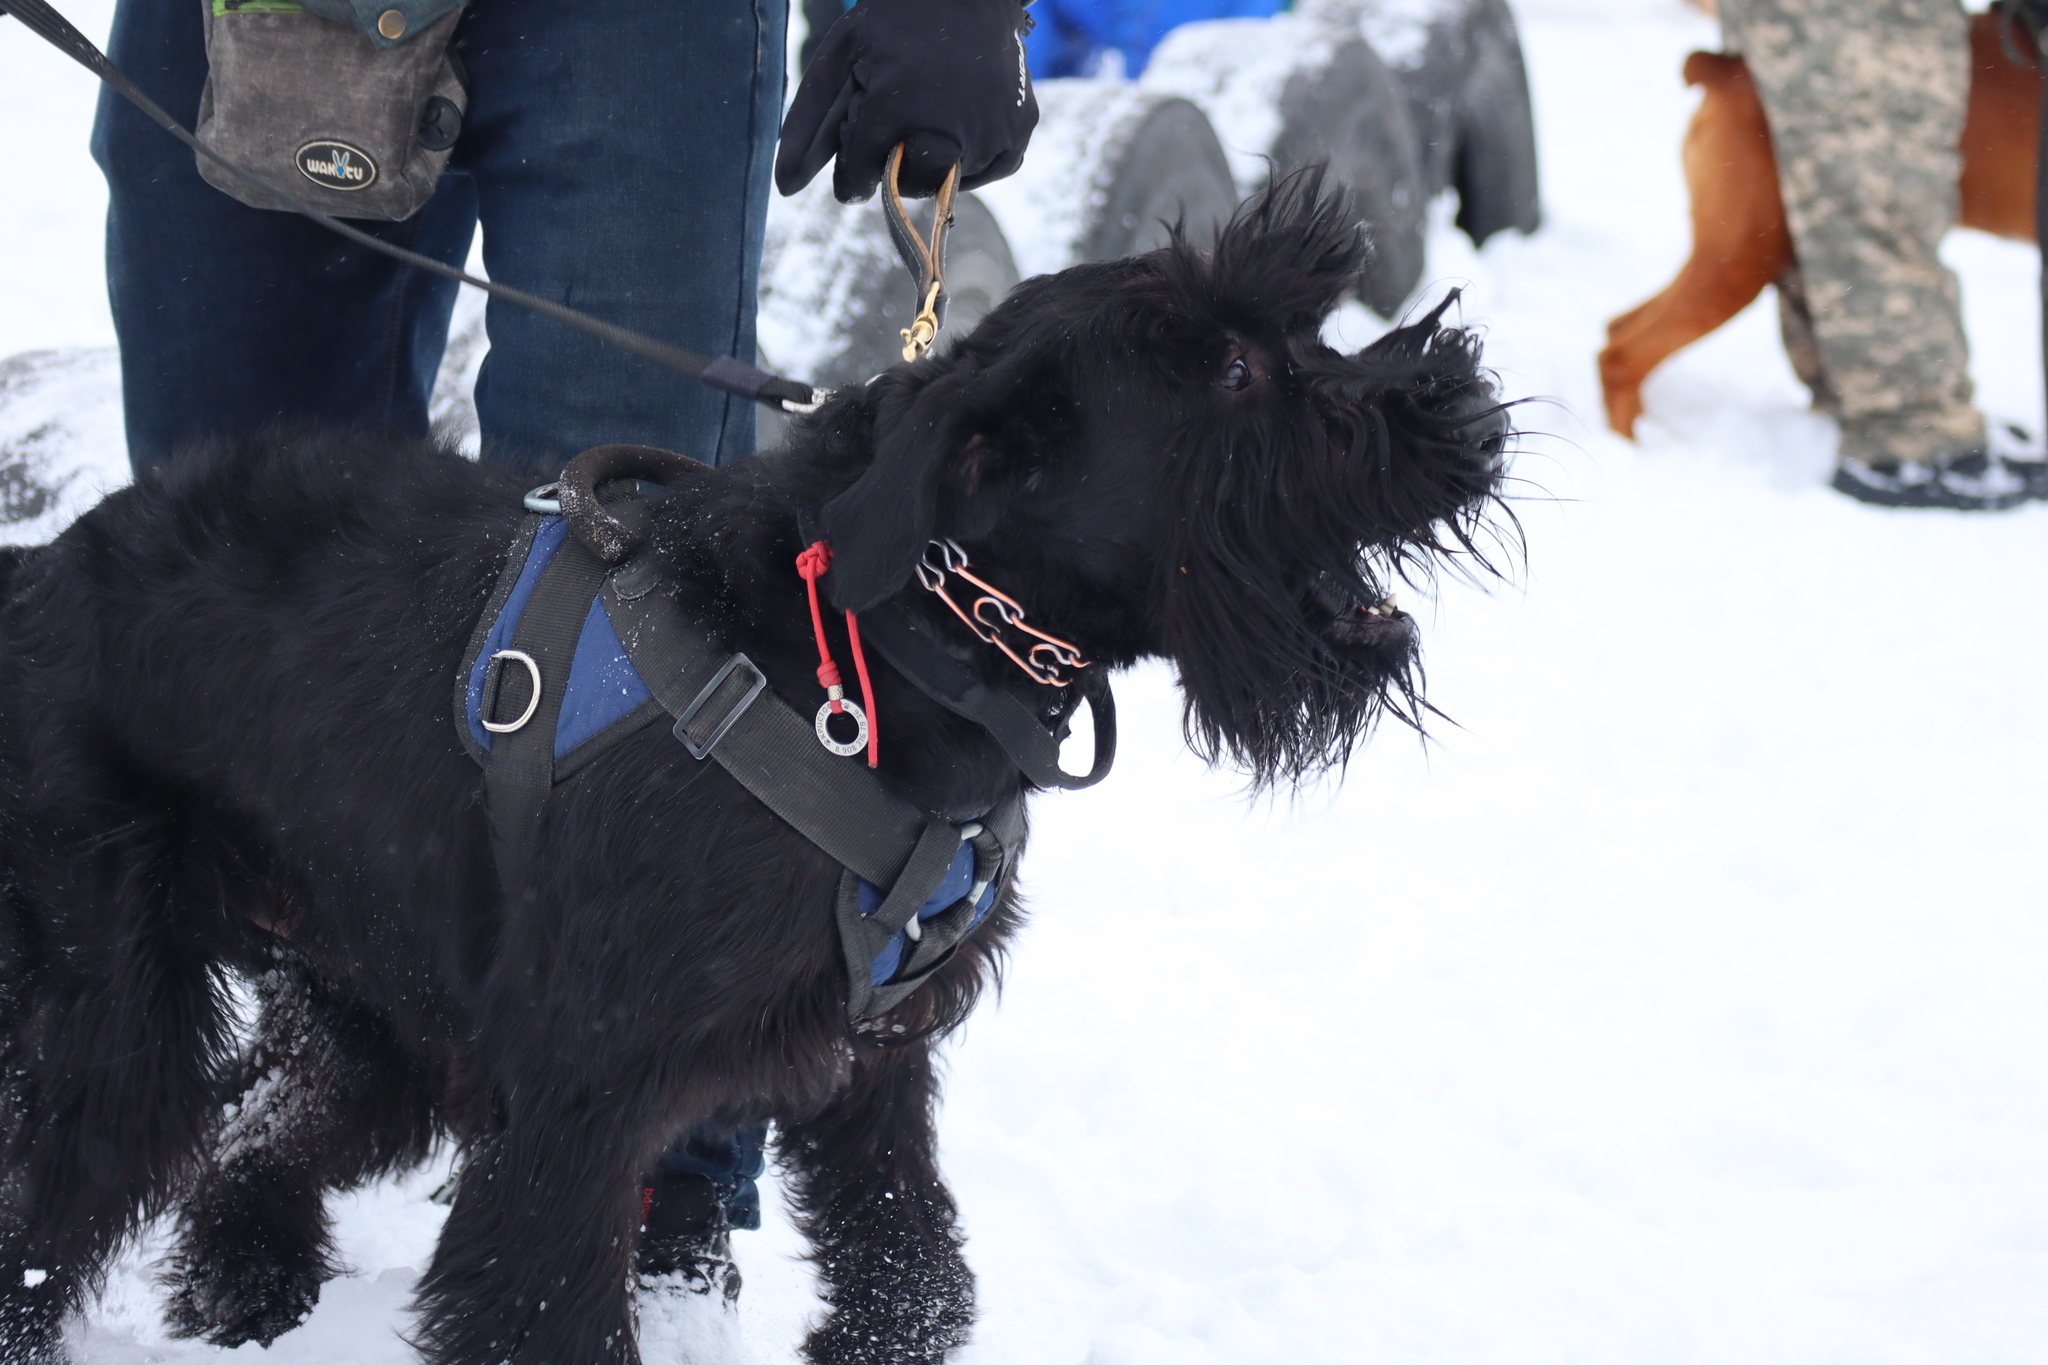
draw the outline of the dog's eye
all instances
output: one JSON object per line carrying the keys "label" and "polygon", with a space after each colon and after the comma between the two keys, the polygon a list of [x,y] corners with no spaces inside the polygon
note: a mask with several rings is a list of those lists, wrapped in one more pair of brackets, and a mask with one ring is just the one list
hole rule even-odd
{"label": "dog's eye", "polygon": [[1228,364],[1220,381],[1220,386],[1229,391],[1240,391],[1248,387],[1254,377],[1251,367],[1241,355],[1233,358]]}

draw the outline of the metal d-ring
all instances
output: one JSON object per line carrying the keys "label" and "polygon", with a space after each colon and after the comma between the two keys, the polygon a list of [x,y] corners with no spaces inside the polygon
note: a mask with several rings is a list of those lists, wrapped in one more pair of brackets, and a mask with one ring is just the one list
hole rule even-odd
{"label": "metal d-ring", "polygon": [[828,700],[819,707],[815,720],[815,732],[821,744],[829,751],[840,756],[851,756],[861,753],[866,748],[869,736],[869,723],[861,707],[849,700],[839,700],[836,704],[842,713],[851,715],[856,724],[856,736],[850,741],[842,742],[833,738],[828,727],[828,720],[834,713],[835,701]]}
{"label": "metal d-ring", "polygon": [[523,504],[527,510],[544,515],[561,515],[561,505],[558,494],[560,486],[558,482],[551,482],[531,490],[524,495]]}
{"label": "metal d-ring", "polygon": [[[502,723],[480,718],[484,729],[493,733],[509,733],[518,731],[531,721],[540,704],[542,687],[541,674],[536,661],[524,651],[505,649],[490,655],[490,663],[497,663],[502,660],[511,660],[524,665],[531,678],[530,698],[523,712],[514,721]],[[502,676],[502,663],[499,670]]]}

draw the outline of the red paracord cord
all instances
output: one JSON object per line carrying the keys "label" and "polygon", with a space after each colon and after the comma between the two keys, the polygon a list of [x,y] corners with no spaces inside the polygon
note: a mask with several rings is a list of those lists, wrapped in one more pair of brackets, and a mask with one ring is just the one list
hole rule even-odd
{"label": "red paracord cord", "polygon": [[[806,583],[815,639],[821,662],[815,674],[825,688],[834,714],[841,714],[842,681],[824,632],[816,581],[829,570],[831,557],[829,542],[821,539],[803,550],[796,559],[796,569]],[[870,768],[878,767],[879,727],[855,613],[850,610],[845,613],[856,672],[860,682],[862,707],[866,714],[868,730],[867,763]]]}
{"label": "red paracord cord", "polygon": [[854,663],[861,688],[863,707],[867,714],[869,727],[868,752],[868,767],[878,767],[878,722],[872,698],[870,680],[864,657],[856,615],[850,610],[845,613]]}

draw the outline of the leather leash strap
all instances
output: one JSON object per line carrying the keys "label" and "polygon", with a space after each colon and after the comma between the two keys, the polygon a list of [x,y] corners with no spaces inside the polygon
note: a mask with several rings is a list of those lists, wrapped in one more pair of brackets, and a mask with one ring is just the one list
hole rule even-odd
{"label": "leather leash strap", "polygon": [[959,181],[959,165],[950,168],[937,193],[929,244],[910,220],[900,189],[900,170],[906,147],[900,143],[891,151],[883,184],[883,204],[891,238],[917,290],[918,310],[909,328],[901,329],[903,361],[917,361],[930,349],[943,322],[945,306],[944,259],[946,234],[953,221],[953,204]]}
{"label": "leather leash strap", "polygon": [[468,284],[504,301],[548,317],[712,387],[787,413],[811,412],[824,396],[807,384],[777,376],[730,357],[706,357],[521,290],[472,275],[427,256],[392,245],[320,210],[279,182],[226,161],[160,107],[45,0],[0,0],[0,15],[11,13],[28,28],[88,69],[176,139],[239,180],[257,186],[323,226],[361,246],[437,276]]}

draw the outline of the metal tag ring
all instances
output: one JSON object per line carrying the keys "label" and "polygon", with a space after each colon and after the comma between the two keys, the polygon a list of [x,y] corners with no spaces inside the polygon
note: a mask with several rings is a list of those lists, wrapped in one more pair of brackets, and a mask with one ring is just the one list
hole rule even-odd
{"label": "metal tag ring", "polygon": [[844,713],[852,716],[856,724],[856,735],[852,741],[843,743],[833,738],[827,723],[833,712],[834,703],[828,700],[819,707],[815,720],[815,732],[820,743],[829,751],[840,756],[852,756],[862,753],[866,748],[870,731],[868,721],[860,707],[850,700],[841,700],[838,704]]}
{"label": "metal tag ring", "polygon": [[541,674],[536,661],[528,654],[522,651],[507,649],[498,651],[491,656],[491,662],[510,660],[523,664],[531,677],[531,694],[527,706],[517,719],[503,723],[480,718],[483,729],[493,733],[509,733],[518,731],[531,721],[541,701]]}

